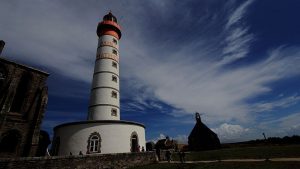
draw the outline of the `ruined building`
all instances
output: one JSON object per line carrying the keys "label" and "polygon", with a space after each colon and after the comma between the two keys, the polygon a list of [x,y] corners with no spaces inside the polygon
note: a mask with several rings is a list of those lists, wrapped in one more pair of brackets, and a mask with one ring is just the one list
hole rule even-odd
{"label": "ruined building", "polygon": [[210,150],[220,148],[220,142],[218,137],[216,133],[215,133],[211,130],[203,123],[202,124],[201,118],[199,113],[196,113],[196,123],[188,138],[189,150],[193,151]]}
{"label": "ruined building", "polygon": [[[44,155],[47,147],[50,143],[48,134],[44,131],[40,131],[41,124],[45,111],[48,99],[46,81],[49,74],[39,70],[23,65],[16,63],[0,57],[0,157],[36,156]],[[0,45],[1,53],[5,43],[0,40]]]}

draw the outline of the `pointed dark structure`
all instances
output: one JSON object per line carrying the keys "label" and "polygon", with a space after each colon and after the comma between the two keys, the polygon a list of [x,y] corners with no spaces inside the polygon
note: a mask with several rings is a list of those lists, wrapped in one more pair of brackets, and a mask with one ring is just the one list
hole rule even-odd
{"label": "pointed dark structure", "polygon": [[216,149],[220,148],[220,142],[218,137],[216,133],[215,133],[211,130],[204,124],[202,123],[201,118],[199,113],[197,113],[195,114],[196,118],[196,123],[188,138],[189,150],[194,151],[209,150]]}

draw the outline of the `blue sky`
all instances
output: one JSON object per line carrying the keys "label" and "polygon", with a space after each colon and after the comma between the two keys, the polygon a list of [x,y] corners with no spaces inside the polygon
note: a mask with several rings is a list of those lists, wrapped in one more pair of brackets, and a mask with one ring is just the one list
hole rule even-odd
{"label": "blue sky", "polygon": [[231,142],[262,138],[262,131],[268,136],[300,135],[300,23],[297,19],[300,15],[300,2],[293,0],[280,1],[268,0],[205,0],[199,1],[193,0],[181,1],[163,0],[141,1],[137,0],[117,1],[91,0],[87,1],[73,0],[45,0],[11,1],[0,0],[0,38],[6,41],[6,46],[2,55],[6,58],[39,68],[50,73],[48,81],[49,91],[49,101],[42,128],[52,134],[53,127],[62,123],[86,119],[89,96],[97,44],[96,26],[110,9],[117,16],[123,34],[120,44],[121,110],[121,119],[140,122],[146,125],[146,140],[154,140],[167,135],[184,143],[195,123],[194,112],[202,113],[202,121],[217,133],[222,142]]}

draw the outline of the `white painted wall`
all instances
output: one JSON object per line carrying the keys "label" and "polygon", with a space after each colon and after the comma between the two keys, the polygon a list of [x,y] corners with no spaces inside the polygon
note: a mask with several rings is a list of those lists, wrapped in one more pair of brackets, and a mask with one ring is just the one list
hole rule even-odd
{"label": "white painted wall", "polygon": [[[90,105],[103,104],[109,104],[114,105],[119,107],[119,96],[120,98],[119,92],[113,89],[107,88],[97,88],[99,89],[92,90],[91,93],[91,98]],[[117,94],[117,98],[112,97],[112,91],[116,92]],[[105,120],[103,119],[102,119],[100,120]]]}
{"label": "white painted wall", "polygon": [[119,66],[118,62],[116,62],[117,64],[117,68],[113,67],[112,68],[112,64],[113,60],[109,59],[100,59],[95,62],[95,67],[94,71],[95,73],[97,72],[108,71],[112,72],[116,74],[119,74]]}
{"label": "white painted wall", "polygon": [[[114,74],[110,73],[97,73],[99,74],[94,74],[93,82],[92,87],[92,88],[101,87],[107,87],[107,86],[117,89],[115,90],[119,90],[119,77]],[[112,76],[115,76],[117,78],[117,82],[113,81],[112,80]]]}
{"label": "white painted wall", "polygon": [[[88,120],[120,120],[120,112],[119,107],[120,107],[119,78],[119,66],[118,62],[111,59],[105,58],[100,58],[102,59],[97,59],[95,65],[93,78],[92,87],[90,98],[90,103],[88,115]],[[119,45],[119,41],[111,35],[104,35],[99,38],[97,52],[97,56],[98,56],[104,53],[109,54],[113,54],[113,50],[117,50],[117,56],[119,56],[119,50],[118,52]],[[117,117],[111,115],[112,108],[116,108],[118,113]],[[112,97],[112,91],[117,92],[117,98]],[[112,81],[112,76],[116,76],[118,82]],[[113,62],[117,63],[117,68],[113,66]],[[114,39],[116,42],[118,43],[114,43]]]}
{"label": "white painted wall", "polygon": [[98,46],[100,46],[102,41],[103,43],[104,41],[107,42],[113,42],[113,39],[117,40],[117,44],[115,44],[113,43],[115,48],[118,49],[119,49],[119,40],[116,38],[110,35],[102,35],[98,40]]}
{"label": "white painted wall", "polygon": [[84,154],[86,154],[87,150],[88,139],[91,133],[96,132],[100,133],[101,139],[101,154],[116,153],[121,153],[130,152],[131,144],[131,140],[130,140],[132,132],[136,132],[138,136],[139,142],[140,147],[146,148],[145,143],[145,129],[139,125],[127,124],[119,124],[111,123],[113,124],[91,123],[87,122],[82,124],[69,125],[60,127],[56,129],[55,133],[55,137],[60,137],[60,145],[58,155],[69,155],[71,151],[72,155],[78,155],[80,151]]}
{"label": "white painted wall", "polygon": [[[87,118],[89,119],[105,119],[120,120],[120,109],[117,108],[112,106],[98,106],[94,107],[90,107],[89,110],[91,112],[103,112],[101,113],[92,113],[88,115],[92,116]],[[117,116],[111,116],[111,109],[113,108],[117,109]]]}
{"label": "white painted wall", "polygon": [[108,53],[112,53],[112,51],[114,48],[117,52],[117,54],[115,55],[119,56],[119,53],[117,49],[110,46],[103,46],[99,48],[98,47],[97,54]]}

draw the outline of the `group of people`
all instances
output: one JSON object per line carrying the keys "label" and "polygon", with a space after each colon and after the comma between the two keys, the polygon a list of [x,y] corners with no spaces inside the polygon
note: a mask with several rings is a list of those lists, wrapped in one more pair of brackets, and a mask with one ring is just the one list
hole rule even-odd
{"label": "group of people", "polygon": [[[168,150],[170,149],[166,150],[165,155],[165,157],[168,162],[169,164],[172,159],[172,154],[170,150]],[[178,155],[181,163],[184,163],[185,161],[185,152],[183,151],[178,151]],[[156,149],[156,154],[158,158],[159,161],[161,161],[161,153],[160,149]]]}
{"label": "group of people", "polygon": [[141,149],[140,146],[137,146],[135,151],[133,152],[145,152],[145,149],[143,145]]}

